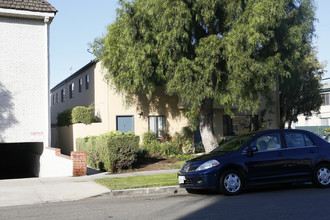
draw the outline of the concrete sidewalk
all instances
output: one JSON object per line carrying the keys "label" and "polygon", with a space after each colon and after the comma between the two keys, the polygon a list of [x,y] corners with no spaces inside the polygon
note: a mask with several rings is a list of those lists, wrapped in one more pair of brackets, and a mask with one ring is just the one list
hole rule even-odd
{"label": "concrete sidewalk", "polygon": [[96,183],[92,180],[103,178],[123,177],[143,175],[150,175],[170,173],[175,173],[179,170],[160,170],[158,171],[151,171],[128,173],[120,174],[102,173],[81,177],[70,177],[48,178],[32,178],[22,179],[0,180],[0,207],[20,205],[40,204],[42,203],[53,202],[72,201],[97,196],[108,193],[114,195],[138,195],[152,193],[161,193],[172,192],[178,190],[178,187],[158,187],[154,189],[143,189],[112,191]]}

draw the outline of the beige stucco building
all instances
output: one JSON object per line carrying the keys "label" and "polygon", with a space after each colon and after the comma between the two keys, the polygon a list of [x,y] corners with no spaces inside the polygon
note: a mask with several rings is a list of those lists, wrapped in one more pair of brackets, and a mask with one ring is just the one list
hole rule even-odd
{"label": "beige stucco building", "polygon": [[[146,131],[152,131],[159,135],[161,130],[165,130],[171,135],[182,130],[183,127],[188,126],[188,120],[185,116],[185,108],[181,105],[177,96],[170,96],[165,94],[163,87],[158,87],[152,96],[144,94],[129,95],[122,93],[118,93],[112,85],[108,85],[104,80],[104,75],[106,71],[102,66],[101,62],[91,62],[54,87],[51,91],[52,107],[51,106],[52,124],[52,145],[56,147],[61,147],[63,152],[67,154],[72,150],[75,150],[75,138],[101,134],[115,130],[126,132],[131,131],[138,135],[142,135]],[[252,117],[248,115],[239,115],[232,119],[228,116],[224,115],[224,109],[220,107],[214,107],[214,126],[215,132],[218,138],[226,136],[230,136],[244,132],[249,131]],[[95,113],[101,120],[101,122],[88,125],[80,124],[76,124],[66,127],[56,127],[58,113],[75,106],[87,106],[91,104],[95,104]],[[266,115],[266,119],[267,123],[266,128],[277,128],[277,108],[273,107],[275,113]]]}

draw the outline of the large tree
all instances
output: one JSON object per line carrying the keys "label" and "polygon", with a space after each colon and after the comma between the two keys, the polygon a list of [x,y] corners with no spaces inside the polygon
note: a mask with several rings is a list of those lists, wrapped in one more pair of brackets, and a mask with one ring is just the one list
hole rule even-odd
{"label": "large tree", "polygon": [[313,2],[309,1],[302,1],[297,8],[295,4],[288,17],[283,21],[281,27],[279,28],[278,41],[283,43],[279,44],[279,50],[282,54],[283,66],[286,71],[291,74],[287,77],[279,77],[280,103],[280,127],[284,128],[286,123],[290,129],[291,127],[291,123],[297,121],[298,114],[303,114],[310,117],[313,111],[319,111],[322,101],[320,93],[321,87],[321,79],[323,72],[323,65],[321,65],[316,57],[315,50],[312,45],[315,30],[314,25],[315,19]]}
{"label": "large tree", "polygon": [[280,114],[281,122],[280,127],[284,128],[286,124],[291,129],[292,122],[296,122],[298,120],[297,116],[301,114],[305,115],[306,117],[311,116],[313,112],[318,112],[321,106],[322,102],[321,94],[320,94],[322,86],[321,83],[321,77],[323,73],[323,65],[320,64],[315,56],[316,55],[312,53],[303,59],[293,68],[292,73],[289,78],[281,78],[280,83]]}
{"label": "large tree", "polygon": [[206,152],[211,151],[217,144],[216,138],[213,127],[213,104],[223,105],[228,114],[234,105],[240,112],[245,110],[256,112],[263,96],[269,95],[275,88],[277,76],[289,76],[279,45],[295,39],[283,39],[277,35],[282,34],[283,25],[292,25],[286,21],[298,9],[311,2],[307,0],[179,0],[143,0],[127,1],[121,0],[116,20],[113,24],[109,25],[105,36],[94,41],[93,48],[96,55],[109,72],[105,77],[110,82],[114,84],[118,90],[123,90],[127,92],[138,92],[152,93],[157,85],[163,85],[167,94],[176,94],[186,105],[190,119],[198,118],[202,139]]}

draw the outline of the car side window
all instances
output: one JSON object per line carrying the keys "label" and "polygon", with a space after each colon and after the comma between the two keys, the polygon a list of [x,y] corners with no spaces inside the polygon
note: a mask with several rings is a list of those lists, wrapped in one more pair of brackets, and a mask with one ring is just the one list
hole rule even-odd
{"label": "car side window", "polygon": [[315,145],[312,140],[307,136],[309,135],[304,134],[305,144],[307,146],[314,146]]}
{"label": "car side window", "polygon": [[251,143],[251,146],[256,146],[258,149],[258,151],[265,151],[276,150],[281,149],[281,144],[280,133],[269,133],[271,134],[266,134],[262,136],[257,138],[256,140]]}
{"label": "car side window", "polygon": [[311,140],[306,134],[299,132],[285,132],[284,135],[287,147],[288,148],[304,147],[307,146],[313,146],[314,144]]}

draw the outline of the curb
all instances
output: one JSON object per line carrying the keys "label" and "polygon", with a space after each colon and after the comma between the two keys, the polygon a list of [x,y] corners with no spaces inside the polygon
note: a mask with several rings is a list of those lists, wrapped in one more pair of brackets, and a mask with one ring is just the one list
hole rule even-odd
{"label": "curb", "polygon": [[142,195],[159,194],[167,194],[171,195],[180,194],[185,194],[187,193],[185,189],[178,186],[164,186],[166,187],[162,187],[142,188],[134,189],[118,190],[114,190],[109,193],[110,195],[115,196],[138,196]]}

